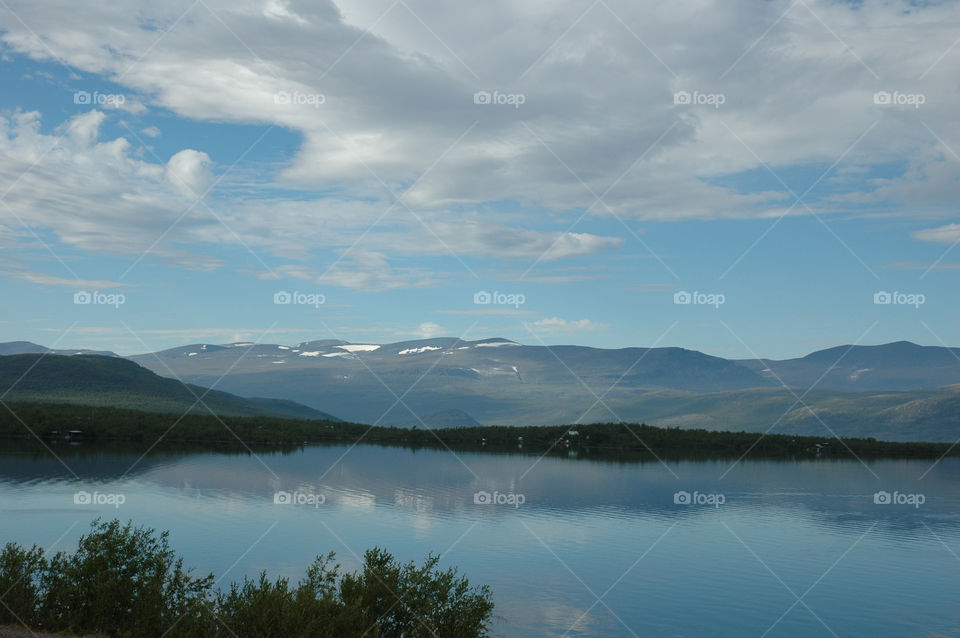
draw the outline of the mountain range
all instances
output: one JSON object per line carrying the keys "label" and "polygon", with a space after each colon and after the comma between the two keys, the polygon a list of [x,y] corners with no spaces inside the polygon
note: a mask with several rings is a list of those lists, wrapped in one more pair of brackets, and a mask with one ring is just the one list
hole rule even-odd
{"label": "mountain range", "polygon": [[[160,375],[242,396],[263,396],[290,401],[349,421],[385,425],[440,427],[482,424],[525,425],[620,420],[666,426],[872,437],[894,440],[955,441],[960,435],[960,349],[900,342],[873,346],[839,346],[789,360],[730,360],[682,348],[640,348],[602,349],[570,345],[531,346],[497,338],[474,341],[437,338],[386,344],[367,344],[325,339],[294,344],[194,344],[126,358]],[[0,354],[25,350],[41,354],[48,349],[25,342],[0,344]]]}

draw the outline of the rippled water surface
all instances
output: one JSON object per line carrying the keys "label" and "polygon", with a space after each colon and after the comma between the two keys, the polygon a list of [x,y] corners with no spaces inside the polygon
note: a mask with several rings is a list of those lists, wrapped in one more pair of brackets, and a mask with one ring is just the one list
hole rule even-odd
{"label": "rippled water surface", "polygon": [[[494,636],[773,636],[960,636],[960,459],[933,461],[743,461],[620,463],[526,456],[420,451],[359,445],[304,448],[295,452],[252,455],[99,452],[91,447],[59,455],[0,452],[0,540],[70,549],[95,517],[118,517],[171,531],[171,543],[190,566],[234,579],[264,570],[298,579],[313,556],[334,550],[344,567],[355,569],[365,548],[380,545],[404,560],[420,560],[429,552],[443,554],[442,565],[456,565],[475,583],[491,584],[497,604]],[[123,505],[75,504],[76,493],[123,494]],[[521,501],[520,505],[474,503],[477,492]],[[278,491],[317,505],[274,503]],[[894,503],[874,503],[877,492],[889,492]]]}

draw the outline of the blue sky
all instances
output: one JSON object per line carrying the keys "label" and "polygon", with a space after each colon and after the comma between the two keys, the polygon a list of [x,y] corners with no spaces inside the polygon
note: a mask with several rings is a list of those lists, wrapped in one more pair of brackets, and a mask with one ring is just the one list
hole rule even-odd
{"label": "blue sky", "polygon": [[[611,347],[672,345],[729,357],[792,357],[837,344],[908,341],[959,346],[957,285],[960,257],[957,213],[960,139],[955,4],[877,3],[708,2],[697,10],[645,2],[547,5],[496,2],[483,12],[411,2],[271,2],[176,2],[161,8],[133,1],[121,15],[103,3],[12,3],[0,13],[0,225],[1,339],[138,353],[193,342],[261,341],[287,343],[326,338],[375,343],[441,335]],[[316,296],[323,304],[274,303],[280,291]],[[497,292],[512,303],[474,303],[480,291]],[[74,303],[79,291],[102,293],[92,304]],[[700,294],[692,304],[674,303],[681,291]],[[874,294],[901,293],[878,305]]]}

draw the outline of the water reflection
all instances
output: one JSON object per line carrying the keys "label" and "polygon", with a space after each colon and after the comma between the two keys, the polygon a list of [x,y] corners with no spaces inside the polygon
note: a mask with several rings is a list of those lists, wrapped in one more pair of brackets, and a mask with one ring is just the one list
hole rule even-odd
{"label": "water reflection", "polygon": [[[0,452],[0,540],[50,544],[77,522],[60,544],[69,548],[91,518],[119,516],[172,531],[172,542],[190,564],[221,574],[239,559],[231,578],[263,569],[297,578],[312,556],[335,549],[346,568],[355,568],[363,549],[381,544],[405,560],[419,560],[429,552],[444,553],[443,564],[456,564],[475,581],[492,584],[499,608],[495,635],[578,635],[729,636],[760,635],[776,623],[769,636],[830,635],[817,616],[839,635],[959,635],[960,562],[950,552],[960,552],[960,460],[947,458],[926,474],[931,461],[798,461],[753,461],[713,460],[631,463],[530,456],[399,449],[360,444],[238,454],[229,449],[199,454],[168,448],[139,458],[143,450],[80,446],[61,456],[78,478],[48,454],[11,446]],[[71,500],[79,488],[126,495],[121,508],[79,506]],[[874,503],[876,493],[924,494],[923,506]],[[279,492],[317,497],[310,506],[275,502]],[[522,505],[476,500],[480,494],[524,496]]]}

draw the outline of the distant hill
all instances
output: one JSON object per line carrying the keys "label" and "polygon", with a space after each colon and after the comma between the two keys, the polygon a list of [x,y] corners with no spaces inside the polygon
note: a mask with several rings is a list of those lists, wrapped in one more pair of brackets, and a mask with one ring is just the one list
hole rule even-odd
{"label": "distant hill", "polygon": [[738,362],[773,381],[781,380],[790,387],[807,388],[817,382],[817,388],[851,392],[870,391],[890,391],[928,389],[960,383],[960,349],[935,346],[922,346],[909,342],[901,341],[882,345],[868,346],[840,346],[815,352],[801,358],[785,360],[745,360]]}
{"label": "distant hill", "polygon": [[[955,441],[960,435],[960,385],[932,390],[856,393],[816,390],[803,397],[803,403],[798,403],[795,395],[785,388],[765,388],[705,394],[673,391],[654,392],[641,395],[630,405],[617,406],[618,417],[633,422],[642,416],[646,422],[655,426],[780,433],[832,437],[834,433],[844,437],[869,437],[892,441]],[[602,420],[605,411],[596,407],[582,421],[587,422]]]}
{"label": "distant hill", "polygon": [[0,356],[0,393],[5,401],[51,402],[129,408],[153,412],[186,413],[209,413],[197,400],[191,390],[216,414],[236,416],[267,416],[338,420],[330,415],[295,402],[281,399],[245,398],[224,392],[193,385],[188,388],[176,380],[159,376],[134,362],[122,358],[96,355],[19,354]]}
{"label": "distant hill", "polygon": [[425,426],[431,429],[439,429],[457,427],[479,427],[483,425],[467,413],[456,409],[452,409],[429,414],[424,416],[419,419],[412,419],[408,422],[407,427],[415,427],[420,428]]}
{"label": "distant hill", "polygon": [[[421,417],[457,410],[485,424],[572,423],[595,400],[584,384],[601,394],[616,382],[609,401],[631,400],[640,392],[667,389],[709,392],[774,385],[772,381],[741,364],[683,348],[629,348],[612,350],[574,346],[529,346],[498,338],[467,342],[450,337],[382,344],[354,344],[330,340],[305,342],[292,345],[264,344],[194,344],[130,358],[160,374],[169,374],[167,368],[186,381],[205,386],[222,377],[219,387],[240,395],[262,394],[293,400],[335,413],[349,421],[404,426],[415,422],[408,408]],[[452,416],[437,423],[459,425],[460,419]],[[396,404],[395,394],[403,397],[403,405]]]}
{"label": "distant hill", "polygon": [[55,354],[64,355],[93,354],[105,356],[117,357],[118,355],[110,351],[98,351],[85,349],[73,350],[67,350],[63,349],[59,350],[53,349],[27,341],[17,341],[13,342],[0,343],[0,356],[6,355],[25,354]]}

